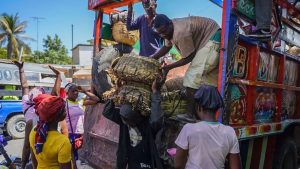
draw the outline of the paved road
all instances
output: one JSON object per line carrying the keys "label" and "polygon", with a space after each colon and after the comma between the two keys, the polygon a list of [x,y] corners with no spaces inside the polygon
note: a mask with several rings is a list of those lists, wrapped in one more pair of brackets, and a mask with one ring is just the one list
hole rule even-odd
{"label": "paved road", "polygon": [[[17,157],[21,157],[22,154],[23,142],[25,140],[21,139],[17,139],[19,140],[15,140],[9,141],[8,145],[5,148],[6,152],[7,150],[8,155],[16,156]],[[78,169],[93,169],[93,168],[86,165],[80,165],[78,162]],[[0,156],[0,160],[3,160],[4,159],[3,156]]]}
{"label": "paved road", "polygon": [[[9,156],[10,155],[20,157],[21,157],[23,144],[23,139],[18,139],[20,140],[15,140],[9,141],[8,145],[5,148]],[[85,165],[83,166],[78,163],[78,169],[93,169],[92,167]],[[0,160],[3,160],[3,158],[4,157],[0,156]]]}

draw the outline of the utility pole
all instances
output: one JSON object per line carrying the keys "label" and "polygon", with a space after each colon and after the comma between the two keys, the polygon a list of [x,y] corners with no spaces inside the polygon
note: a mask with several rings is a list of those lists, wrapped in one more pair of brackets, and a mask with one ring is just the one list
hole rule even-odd
{"label": "utility pole", "polygon": [[37,43],[37,51],[39,51],[39,46],[38,48],[39,44],[39,24],[40,20],[41,20],[46,18],[38,17],[30,17],[36,21],[37,37],[36,36]]}
{"label": "utility pole", "polygon": [[71,27],[72,37],[72,50],[73,48],[73,33],[74,25],[72,23]]}

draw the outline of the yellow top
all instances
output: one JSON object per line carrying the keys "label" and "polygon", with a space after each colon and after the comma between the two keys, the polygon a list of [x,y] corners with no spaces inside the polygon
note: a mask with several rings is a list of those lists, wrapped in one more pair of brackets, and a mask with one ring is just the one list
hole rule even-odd
{"label": "yellow top", "polygon": [[38,163],[37,169],[59,169],[59,164],[63,163],[67,163],[71,161],[71,145],[69,140],[66,136],[61,134],[57,131],[49,131],[48,134],[46,141],[43,146],[43,151],[37,155],[34,147],[36,131],[32,130],[30,134],[30,139],[29,137],[30,142],[30,146],[34,153],[37,161]]}

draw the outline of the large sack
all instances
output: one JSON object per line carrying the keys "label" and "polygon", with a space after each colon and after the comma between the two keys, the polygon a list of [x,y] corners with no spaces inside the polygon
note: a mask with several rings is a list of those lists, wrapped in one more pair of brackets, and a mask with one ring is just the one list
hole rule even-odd
{"label": "large sack", "polygon": [[162,109],[165,114],[166,117],[170,117],[175,116],[179,114],[183,114],[187,113],[188,107],[189,106],[188,101],[186,98],[184,91],[180,90],[175,91],[163,93],[162,94],[162,104],[161,102]]}
{"label": "large sack", "polygon": [[108,75],[108,71],[111,67],[112,62],[117,58],[125,54],[132,52],[132,47],[122,44],[115,44],[117,45],[107,47],[101,50],[93,59],[92,74],[92,78],[93,84],[98,96],[100,96],[105,92],[111,89],[113,85],[112,80]]}
{"label": "large sack", "polygon": [[151,111],[150,107],[151,105],[150,98],[151,100],[151,90],[150,88],[146,86],[142,86],[141,84],[128,84],[130,85],[125,85],[121,87],[120,91],[114,96],[114,101],[116,105],[117,106],[121,106],[121,105],[129,103],[132,104],[132,105],[135,110],[139,110],[143,116],[147,116],[150,115]]}
{"label": "large sack", "polygon": [[183,85],[183,77],[176,77],[171,79],[170,79],[166,81],[164,85],[167,91],[170,92],[178,90],[186,89],[185,88]]}
{"label": "large sack", "polygon": [[116,42],[123,43],[131,46],[135,44],[139,38],[139,32],[137,31],[128,31],[125,23],[120,21],[113,25],[112,30],[113,37]]}
{"label": "large sack", "polygon": [[288,51],[288,53],[295,56],[299,56],[300,54],[300,48],[296,46],[291,47]]}
{"label": "large sack", "polygon": [[188,103],[185,89],[183,85],[183,77],[178,77],[176,78],[175,78],[167,80],[162,88],[161,93],[162,91],[162,103],[161,105],[166,117],[168,117],[175,116],[179,114],[183,114],[187,112],[188,108]]}
{"label": "large sack", "polygon": [[132,53],[129,55],[125,55],[120,58],[116,64],[112,67],[113,69],[114,74],[120,79],[124,81],[129,81],[146,84],[150,86],[153,82],[155,80],[156,76],[160,71],[161,66],[157,60],[149,58],[144,57],[136,56]]}
{"label": "large sack", "polygon": [[109,17],[110,17],[110,21],[111,25],[115,25],[114,24],[119,22],[120,21],[124,23],[126,23],[127,18],[128,14],[128,13],[125,9],[124,11],[116,12],[111,13]]}

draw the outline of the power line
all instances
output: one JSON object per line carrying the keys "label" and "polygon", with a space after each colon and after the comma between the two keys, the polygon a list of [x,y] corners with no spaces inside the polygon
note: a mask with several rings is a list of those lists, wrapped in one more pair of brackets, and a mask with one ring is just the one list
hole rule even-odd
{"label": "power line", "polygon": [[37,42],[37,49],[35,50],[39,51],[39,46],[38,48],[39,44],[39,24],[40,20],[46,19],[45,18],[34,16],[36,17],[30,17],[36,21],[36,22],[37,36],[36,34],[37,38],[36,36]]}
{"label": "power line", "polygon": [[72,37],[72,50],[73,48],[73,35],[74,25],[72,23],[71,27]]}

